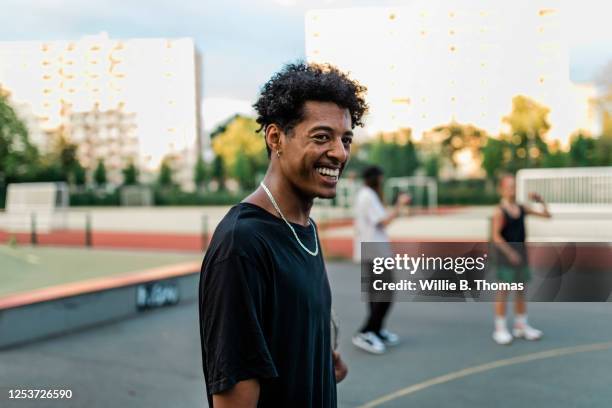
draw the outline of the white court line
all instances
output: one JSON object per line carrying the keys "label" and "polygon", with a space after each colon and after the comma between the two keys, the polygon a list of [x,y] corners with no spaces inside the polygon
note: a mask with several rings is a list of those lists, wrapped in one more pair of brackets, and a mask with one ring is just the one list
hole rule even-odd
{"label": "white court line", "polygon": [[597,351],[612,349],[612,341],[605,343],[599,343],[555,349],[518,356],[506,359],[498,360],[483,364],[463,369],[430,379],[407,387],[386,395],[362,405],[357,408],[367,408],[376,407],[388,402],[417,392],[433,386],[449,382],[465,377],[494,369],[512,365],[550,358],[563,356],[577,353]]}

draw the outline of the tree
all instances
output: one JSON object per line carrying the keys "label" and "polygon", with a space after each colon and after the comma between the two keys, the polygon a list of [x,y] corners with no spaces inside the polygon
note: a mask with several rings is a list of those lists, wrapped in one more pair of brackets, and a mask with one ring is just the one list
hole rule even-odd
{"label": "tree", "polygon": [[216,155],[213,160],[212,167],[212,175],[218,183],[218,188],[220,191],[225,190],[225,165],[222,156]]}
{"label": "tree", "polygon": [[471,125],[462,124],[457,122],[451,122],[450,124],[434,128],[433,131],[442,135],[441,141],[442,155],[448,159],[455,168],[457,164],[457,154],[465,149],[471,150],[473,158],[480,156],[483,143],[485,143],[487,135],[485,131]]}
{"label": "tree", "polygon": [[343,174],[347,176],[351,175],[355,176],[362,173],[363,170],[371,164],[368,159],[369,155],[369,151],[371,148],[371,143],[363,143],[359,144],[354,142],[351,149],[351,156],[344,170]]}
{"label": "tree", "polygon": [[412,175],[417,167],[413,168],[414,165],[418,166],[418,162],[416,158],[416,152],[412,151],[415,148],[409,140],[403,140],[401,132],[393,132],[379,133],[369,149],[369,161],[381,167],[385,173],[386,177],[400,177]]}
{"label": "tree", "polygon": [[84,167],[78,162],[76,162],[71,170],[71,177],[70,177],[75,185],[80,186],[84,186],[86,183],[86,171]]}
{"label": "tree", "polygon": [[194,181],[195,185],[199,188],[203,188],[205,185],[208,176],[207,171],[206,165],[202,157],[198,157],[194,170]]}
{"label": "tree", "polygon": [[386,162],[385,157],[386,152],[385,149],[385,142],[380,134],[371,144],[371,146],[368,152],[368,160],[373,164],[377,165],[381,167],[385,170],[387,170],[385,164],[388,160]]}
{"label": "tree", "polygon": [[440,160],[439,156],[435,154],[431,154],[426,159],[424,164],[424,168],[426,176],[435,178],[437,179],[439,175],[440,165]]}
{"label": "tree", "polygon": [[612,166],[612,132],[608,133],[603,133],[600,137],[596,139],[595,158],[595,163],[600,166]]}
{"label": "tree", "polygon": [[221,157],[223,161],[223,165],[230,173],[229,175],[237,178],[235,165],[239,152],[245,155],[250,161],[252,165],[252,171],[256,173],[266,169],[268,162],[264,137],[255,132],[260,127],[255,120],[244,116],[236,115],[216,134],[212,140],[212,148],[216,155]]}
{"label": "tree", "polygon": [[158,184],[162,187],[166,187],[166,188],[174,186],[173,175],[173,170],[170,164],[170,160],[167,156],[161,162],[158,180]]}
{"label": "tree", "polygon": [[568,166],[569,162],[569,154],[563,151],[561,148],[559,141],[555,141],[549,148],[547,153],[544,157],[542,164],[543,167],[548,168],[555,168],[564,167]]}
{"label": "tree", "polygon": [[[602,113],[602,135],[612,137],[612,108],[608,107],[603,103],[601,109],[605,109]],[[612,90],[611,92],[608,103],[612,106]]]}
{"label": "tree", "polygon": [[414,143],[410,139],[406,144],[400,147],[401,151],[401,156],[400,169],[402,176],[413,176],[416,171],[420,165],[416,150]]}
{"label": "tree", "polygon": [[594,139],[581,133],[578,133],[572,137],[570,144],[569,157],[570,155],[570,164],[573,166],[583,167],[584,166],[593,166],[597,164],[595,161],[595,152],[596,144]]}
{"label": "tree", "polygon": [[482,160],[481,167],[485,170],[487,181],[486,187],[489,192],[494,191],[495,179],[499,172],[503,167],[504,155],[504,151],[506,148],[505,142],[491,137],[487,137],[487,141],[485,145],[482,149]]}
{"label": "tree", "polygon": [[102,159],[98,161],[98,163],[94,172],[94,176],[93,176],[95,184],[100,187],[105,186],[107,182],[107,177],[105,165],[103,159]]}
{"label": "tree", "polygon": [[445,125],[436,127],[426,133],[423,138],[422,145],[427,154],[426,156],[437,155],[438,168],[451,168],[457,170],[461,163],[465,165],[465,161],[461,160],[462,156],[469,157],[470,161],[476,164],[476,171],[482,160],[482,148],[487,138],[487,132],[469,124],[463,124],[454,121]]}
{"label": "tree", "polygon": [[210,134],[210,138],[213,139],[218,135],[222,134],[226,131],[228,126],[237,118],[241,116],[240,114],[234,114],[218,125],[217,126]]}
{"label": "tree", "polygon": [[38,152],[34,145],[31,144],[26,126],[18,117],[15,111],[10,105],[8,101],[7,95],[0,87],[0,186],[6,182],[31,177],[33,172],[33,168],[39,160]]}
{"label": "tree", "polygon": [[122,170],[123,178],[123,185],[127,186],[132,185],[138,185],[138,179],[139,173],[138,169],[133,161],[130,161],[126,167]]}
{"label": "tree", "polygon": [[509,148],[510,148],[510,159],[508,162],[508,170],[514,172],[522,168],[531,167],[538,167],[541,165],[543,158],[547,153],[547,146],[545,142],[545,137],[550,127],[548,120],[548,114],[550,110],[546,107],[527,97],[519,95],[513,98],[512,103],[512,109],[511,113],[503,118],[503,122],[507,124],[510,128],[511,132]]}
{"label": "tree", "polygon": [[242,189],[246,190],[254,188],[255,184],[255,175],[250,161],[248,157],[241,151],[239,151],[234,166],[233,173],[238,181]]}
{"label": "tree", "polygon": [[61,166],[63,170],[67,173],[75,167],[79,162],[77,158],[77,145],[73,143],[68,142],[65,138],[62,137],[60,144],[58,153]]}
{"label": "tree", "polygon": [[70,183],[70,184],[81,185],[85,184],[85,170],[80,163],[77,156],[78,146],[75,144],[68,141],[67,137],[64,133],[63,129],[60,128],[55,131],[56,140],[54,146],[53,152],[51,152],[49,162],[57,166],[56,171],[60,174],[59,178]]}

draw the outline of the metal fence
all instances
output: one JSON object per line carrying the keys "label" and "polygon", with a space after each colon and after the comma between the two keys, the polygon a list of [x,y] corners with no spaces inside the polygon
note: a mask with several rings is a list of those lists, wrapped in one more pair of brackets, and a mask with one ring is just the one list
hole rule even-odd
{"label": "metal fence", "polygon": [[590,212],[595,211],[612,212],[612,167],[582,167],[584,168],[526,169],[520,170],[517,174],[517,201],[522,202],[528,201],[528,194],[533,191],[541,195],[555,212]]}

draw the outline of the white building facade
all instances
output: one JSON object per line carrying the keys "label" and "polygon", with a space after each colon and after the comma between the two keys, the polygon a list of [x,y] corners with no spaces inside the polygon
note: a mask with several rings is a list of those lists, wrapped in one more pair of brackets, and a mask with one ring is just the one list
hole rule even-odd
{"label": "white building facade", "polygon": [[305,17],[307,59],[312,62],[329,63],[351,72],[352,76],[367,86],[371,113],[367,121],[368,132],[386,131],[402,128],[412,128],[414,139],[419,140],[423,132],[452,121],[475,125],[495,135],[503,130],[501,118],[511,112],[513,96],[525,95],[550,108],[551,138],[566,142],[570,134],[578,128],[595,126],[585,110],[585,91],[580,92],[569,80],[569,55],[564,36],[558,1],[529,1],[505,2],[477,0],[454,2],[443,0],[416,0],[402,7],[311,10]]}
{"label": "white building facade", "polygon": [[[0,86],[8,90],[16,103],[29,105],[31,111],[38,119],[41,128],[50,134],[59,131],[83,148],[83,158],[87,163],[104,158],[106,163],[115,150],[124,147],[130,151],[115,152],[120,157],[135,156],[133,161],[145,171],[155,171],[166,156],[174,156],[179,163],[177,181],[184,185],[189,185],[197,153],[201,152],[200,87],[200,56],[191,38],[169,39],[112,39],[103,33],[73,41],[56,41],[0,42]],[[106,130],[109,118],[129,118],[129,126],[113,124]],[[116,142],[123,137],[128,139],[125,144]],[[83,131],[86,118],[89,131]],[[105,147],[107,140],[113,147],[109,149]],[[116,133],[128,128],[125,135]],[[90,122],[99,118],[101,123]]]}

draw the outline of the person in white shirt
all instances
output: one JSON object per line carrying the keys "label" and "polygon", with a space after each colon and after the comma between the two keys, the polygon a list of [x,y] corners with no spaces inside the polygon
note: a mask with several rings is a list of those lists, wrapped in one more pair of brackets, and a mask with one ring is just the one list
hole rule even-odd
{"label": "person in white shirt", "polygon": [[[403,193],[398,196],[395,206],[388,212],[383,205],[383,188],[384,174],[381,168],[377,166],[370,166],[364,169],[362,176],[364,183],[363,187],[357,192],[354,208],[355,218],[354,261],[372,263],[372,259],[362,259],[361,252],[361,242],[372,242],[387,243],[376,247],[383,252],[380,256],[391,256],[390,240],[385,228],[400,215],[402,207],[406,207],[410,202],[410,196]],[[386,346],[391,346],[399,344],[399,336],[383,328],[385,319],[391,307],[391,302],[370,302],[368,304],[368,315],[364,324],[352,340],[353,344],[357,347],[374,354],[383,354],[386,350]]]}

